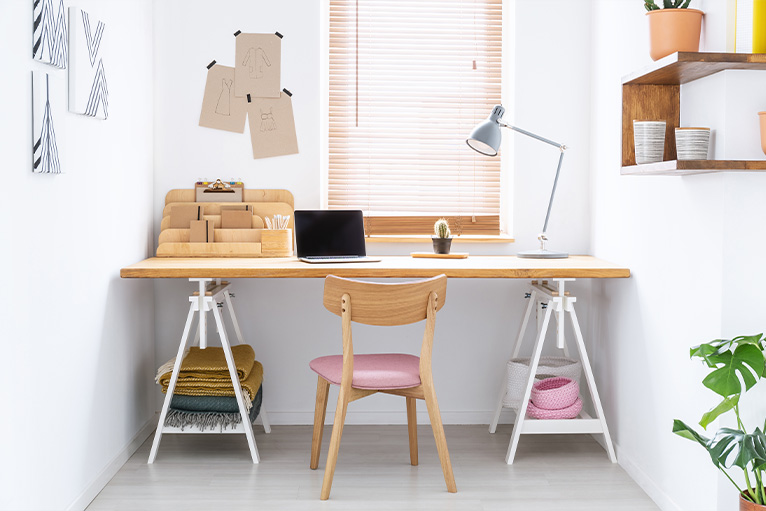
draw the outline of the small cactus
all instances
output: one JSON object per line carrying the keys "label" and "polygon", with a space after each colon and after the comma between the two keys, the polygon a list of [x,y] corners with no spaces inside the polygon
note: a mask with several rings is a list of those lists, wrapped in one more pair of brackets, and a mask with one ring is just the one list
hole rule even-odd
{"label": "small cactus", "polygon": [[435,222],[434,227],[434,234],[439,238],[445,239],[450,237],[451,233],[448,222],[445,218],[441,218]]}

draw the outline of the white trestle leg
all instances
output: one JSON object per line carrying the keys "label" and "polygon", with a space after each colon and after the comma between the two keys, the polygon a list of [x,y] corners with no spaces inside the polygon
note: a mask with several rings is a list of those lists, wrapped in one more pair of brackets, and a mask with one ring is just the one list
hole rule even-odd
{"label": "white trestle leg", "polygon": [[[215,284],[211,278],[196,278],[188,280],[198,283],[198,292],[189,297],[190,305],[189,311],[165,398],[148,460],[151,465],[155,460],[163,433],[201,433],[198,428],[190,427],[183,429],[165,426],[165,422],[176,385],[182,362],[189,343],[191,327],[195,313],[199,314],[196,332],[192,344],[198,344],[201,349],[207,349],[207,322],[206,313],[212,311],[231,379],[242,422],[235,427],[225,430],[221,428],[203,433],[245,433],[253,463],[259,463],[259,456],[249,415],[247,410],[224,321],[219,308],[227,307],[235,331],[237,342],[241,345],[245,342],[232,305],[232,295],[228,289],[230,284],[215,278]],[[264,407],[261,405],[260,416],[266,433],[270,433],[270,426]]]}
{"label": "white trestle leg", "polygon": [[[551,279],[558,284],[556,288],[551,287],[547,281],[532,281],[531,290],[525,297],[529,299],[513,350],[511,358],[518,358],[532,310],[537,307],[537,334],[530,363],[525,390],[518,409],[514,409],[516,418],[505,461],[511,465],[514,460],[521,434],[603,434],[605,447],[610,461],[616,462],[616,458],[587,352],[574,306],[577,299],[565,291],[566,282],[575,280],[570,278]],[[527,418],[526,414],[531,392],[552,315],[556,320],[556,345],[569,358],[569,351],[565,336],[565,319],[568,314],[570,318],[588,389],[590,393],[597,417],[593,418],[583,411],[577,418],[560,420],[542,420]],[[502,383],[497,406],[489,427],[490,433],[494,433],[503,407],[507,384],[505,375]]]}

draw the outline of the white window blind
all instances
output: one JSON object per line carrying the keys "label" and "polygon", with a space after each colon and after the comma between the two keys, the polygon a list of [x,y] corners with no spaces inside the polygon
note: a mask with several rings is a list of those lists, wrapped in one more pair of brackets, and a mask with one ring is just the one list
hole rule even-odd
{"label": "white window blind", "polygon": [[447,216],[455,234],[499,234],[500,159],[479,155],[464,144],[467,136],[501,99],[502,0],[330,0],[329,27],[329,136],[328,205],[330,209],[363,209],[367,218],[367,234],[422,234],[430,232],[435,218]]}

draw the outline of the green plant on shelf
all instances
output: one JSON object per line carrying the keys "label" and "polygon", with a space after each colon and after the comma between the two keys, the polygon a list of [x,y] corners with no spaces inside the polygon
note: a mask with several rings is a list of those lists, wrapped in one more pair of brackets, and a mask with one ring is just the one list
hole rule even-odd
{"label": "green plant on shelf", "polygon": [[[762,428],[756,427],[748,433],[740,417],[740,397],[766,377],[766,338],[761,334],[749,336],[741,336],[728,340],[719,339],[690,349],[690,357],[702,360],[711,371],[702,381],[703,385],[720,396],[723,401],[703,415],[699,423],[704,429],[718,417],[728,412],[734,412],[738,429],[721,428],[710,438],[701,435],[680,420],[674,420],[673,432],[683,437],[694,441],[706,449],[715,467],[720,470],[739,491],[743,498],[760,505],[766,504],[766,491],[764,487],[766,472],[766,420]],[[735,468],[743,471],[746,488],[741,488],[726,470]]]}
{"label": "green plant on shelf", "polygon": [[[663,0],[663,8],[668,9],[683,9],[688,8],[691,0]],[[659,10],[660,8],[655,2],[655,0],[643,0],[646,11]]]}
{"label": "green plant on shelf", "polygon": [[448,222],[445,218],[441,218],[435,222],[434,227],[434,233],[437,238],[445,239],[450,237],[451,233]]}

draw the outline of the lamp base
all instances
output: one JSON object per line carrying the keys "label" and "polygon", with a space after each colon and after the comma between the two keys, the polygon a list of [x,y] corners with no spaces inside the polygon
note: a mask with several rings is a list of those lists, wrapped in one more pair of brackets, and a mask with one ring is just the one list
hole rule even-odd
{"label": "lamp base", "polygon": [[519,252],[516,257],[523,258],[555,259],[568,258],[569,254],[568,253],[552,251],[545,249],[539,249],[533,250]]}

